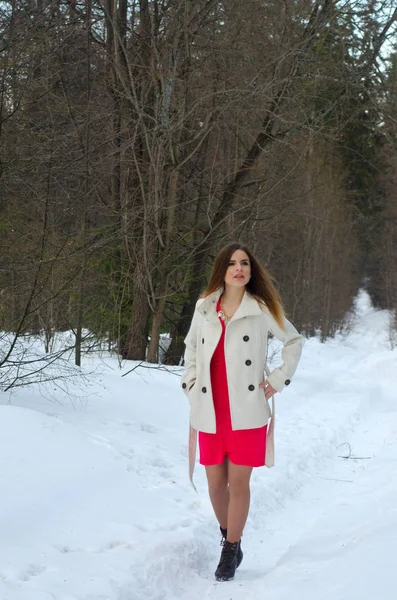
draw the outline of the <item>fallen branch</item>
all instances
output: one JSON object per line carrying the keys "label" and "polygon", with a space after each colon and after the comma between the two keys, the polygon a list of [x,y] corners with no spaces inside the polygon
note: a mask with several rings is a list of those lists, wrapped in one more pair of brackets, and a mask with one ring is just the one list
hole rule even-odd
{"label": "fallen branch", "polygon": [[346,456],[339,456],[339,458],[357,460],[368,460],[374,458],[372,457],[363,457],[353,456],[351,447],[349,443],[346,442],[342,444],[336,447],[339,448],[342,446],[348,446],[349,450],[349,454]]}

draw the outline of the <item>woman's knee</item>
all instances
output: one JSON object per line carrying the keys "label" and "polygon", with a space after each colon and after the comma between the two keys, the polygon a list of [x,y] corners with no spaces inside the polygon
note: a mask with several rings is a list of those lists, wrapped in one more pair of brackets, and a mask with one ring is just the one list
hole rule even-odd
{"label": "woman's knee", "polygon": [[252,468],[248,467],[240,467],[234,465],[229,470],[229,489],[231,495],[245,495],[250,492],[250,479],[252,471]]}
{"label": "woman's knee", "polygon": [[213,468],[209,467],[211,468],[207,468],[207,476],[208,488],[211,493],[218,494],[223,493],[227,491],[228,485],[227,470],[224,468]]}
{"label": "woman's knee", "polygon": [[236,479],[230,482],[229,483],[229,491],[232,496],[242,495],[246,495],[250,493],[250,485],[249,480],[243,479]]}
{"label": "woman's knee", "polygon": [[228,484],[223,481],[218,481],[220,482],[208,482],[208,489],[210,494],[213,495],[221,495],[225,494],[228,490]]}

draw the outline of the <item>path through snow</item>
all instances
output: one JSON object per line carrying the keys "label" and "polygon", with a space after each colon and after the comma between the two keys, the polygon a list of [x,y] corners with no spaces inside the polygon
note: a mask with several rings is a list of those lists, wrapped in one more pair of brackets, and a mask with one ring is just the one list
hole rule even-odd
{"label": "path through snow", "polygon": [[[397,516],[395,507],[397,456],[397,353],[388,347],[388,314],[372,310],[364,293],[357,300],[356,322],[350,334],[321,344],[314,338],[306,343],[302,362],[292,385],[277,398],[276,468],[254,470],[252,490],[252,507],[243,540],[245,557],[233,583],[214,583],[213,574],[220,552],[218,531],[207,496],[203,469],[197,468],[198,495],[190,487],[187,476],[187,405],[179,387],[180,370],[166,371],[139,369],[123,379],[114,359],[92,361],[102,369],[84,403],[72,405],[60,390],[54,391],[55,401],[50,403],[34,388],[21,389],[0,406],[0,468],[3,492],[0,497],[0,600],[243,600],[266,598],[270,600],[373,600],[395,600],[397,583],[392,561],[396,553]],[[351,458],[340,458],[351,451]]]}

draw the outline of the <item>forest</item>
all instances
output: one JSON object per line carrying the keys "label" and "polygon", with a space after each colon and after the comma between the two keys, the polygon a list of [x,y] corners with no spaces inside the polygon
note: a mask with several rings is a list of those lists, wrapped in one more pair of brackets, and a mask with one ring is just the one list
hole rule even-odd
{"label": "forest", "polygon": [[0,332],[0,379],[4,390],[18,380],[8,369],[24,362],[19,341],[38,334],[44,340],[48,361],[36,369],[40,372],[64,352],[51,348],[56,332],[72,332],[75,363],[80,366],[89,340],[101,340],[123,359],[159,363],[159,336],[167,332],[172,340],[164,362],[179,365],[195,303],[205,285],[214,256],[228,241],[246,242],[274,277],[289,318],[305,336],[319,335],[323,341],[342,330],[359,289],[366,289],[375,307],[389,310],[397,327],[397,8],[394,0],[18,0],[0,0]]}

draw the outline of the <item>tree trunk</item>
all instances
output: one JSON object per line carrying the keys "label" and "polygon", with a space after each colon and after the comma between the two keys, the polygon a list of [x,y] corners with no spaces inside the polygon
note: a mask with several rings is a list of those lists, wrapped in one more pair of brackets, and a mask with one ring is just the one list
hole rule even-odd
{"label": "tree trunk", "polygon": [[120,351],[123,358],[130,360],[134,360],[145,361],[146,354],[148,331],[149,305],[147,299],[147,294],[142,288],[137,286],[134,292],[134,300],[132,309],[130,325],[128,330],[127,337],[125,344],[121,347]]}
{"label": "tree trunk", "polygon": [[152,323],[150,339],[148,350],[147,358],[147,362],[152,363],[158,363],[158,353],[160,338],[161,329],[161,325],[163,317],[163,313],[165,304],[165,297],[163,297],[158,300],[156,310],[152,317]]}
{"label": "tree trunk", "polygon": [[87,46],[87,68],[86,72],[87,94],[87,107],[85,127],[84,160],[84,189],[83,212],[81,224],[81,233],[83,253],[81,271],[79,282],[76,332],[75,349],[75,362],[76,366],[81,366],[82,342],[83,335],[82,334],[84,323],[85,293],[87,261],[87,224],[88,202],[90,183],[90,166],[89,162],[90,140],[91,91],[91,38],[90,31],[91,9],[91,1],[87,0],[86,6],[87,12],[86,16]]}

